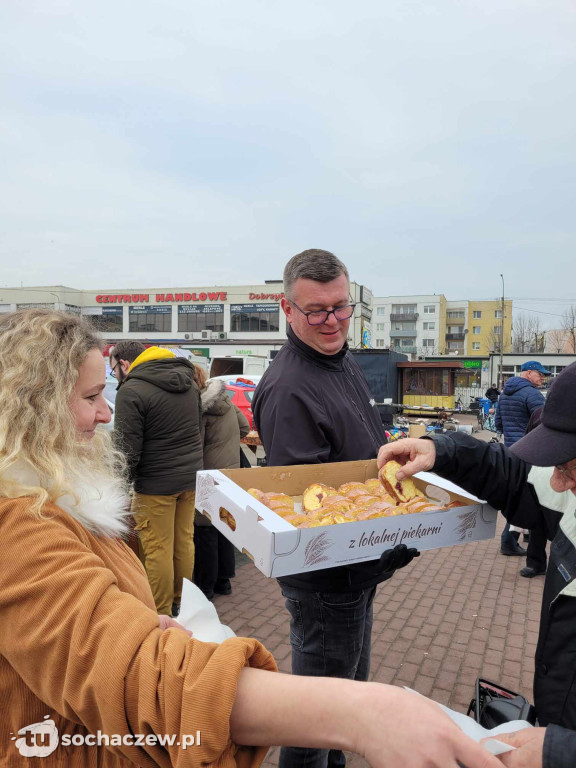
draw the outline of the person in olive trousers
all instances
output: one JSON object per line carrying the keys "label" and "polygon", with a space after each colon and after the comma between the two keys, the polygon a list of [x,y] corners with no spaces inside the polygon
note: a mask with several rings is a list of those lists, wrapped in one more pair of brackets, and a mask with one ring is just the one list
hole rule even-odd
{"label": "person in olive trousers", "polygon": [[194,364],[168,350],[153,346],[148,348],[136,340],[125,340],[117,343],[110,353],[110,367],[119,383],[115,406],[114,441],[126,457],[130,482],[133,486],[132,513],[139,538],[140,558],[145,568],[159,614],[179,615],[183,578],[190,578],[194,565],[194,507],[196,472],[202,469],[201,417],[199,392],[194,380]]}

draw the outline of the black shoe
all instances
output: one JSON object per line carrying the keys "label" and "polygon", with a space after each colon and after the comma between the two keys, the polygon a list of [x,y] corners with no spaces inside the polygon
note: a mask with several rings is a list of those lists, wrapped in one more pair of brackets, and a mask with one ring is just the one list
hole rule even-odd
{"label": "black shoe", "polygon": [[174,603],[172,605],[172,617],[175,618],[179,615],[180,609],[180,604]]}
{"label": "black shoe", "polygon": [[222,595],[231,595],[232,590],[231,584],[229,579],[224,579],[216,582],[214,589],[214,593]]}
{"label": "black shoe", "polygon": [[516,544],[512,545],[501,546],[500,554],[508,556],[525,556],[527,553],[526,549],[522,548],[520,545]]}
{"label": "black shoe", "polygon": [[547,574],[545,570],[537,570],[530,566],[524,566],[520,571],[520,576],[527,578],[531,578]]}

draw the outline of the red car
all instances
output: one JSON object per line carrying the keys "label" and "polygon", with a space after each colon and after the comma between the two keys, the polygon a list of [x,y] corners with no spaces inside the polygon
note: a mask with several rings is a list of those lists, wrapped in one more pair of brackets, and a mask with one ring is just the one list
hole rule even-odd
{"label": "red car", "polygon": [[234,405],[238,407],[247,419],[251,430],[253,429],[253,418],[251,405],[255,389],[256,388],[254,384],[245,383],[241,380],[226,383],[226,389],[229,397]]}

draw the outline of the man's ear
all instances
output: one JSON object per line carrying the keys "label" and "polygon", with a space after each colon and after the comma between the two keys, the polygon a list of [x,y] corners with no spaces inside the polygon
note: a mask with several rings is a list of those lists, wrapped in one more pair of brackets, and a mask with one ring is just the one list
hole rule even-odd
{"label": "man's ear", "polygon": [[121,359],[119,362],[120,362],[120,366],[126,375],[127,374],[131,365],[129,361]]}
{"label": "man's ear", "polygon": [[293,313],[294,311],[292,306],[289,301],[286,297],[282,297],[281,302],[282,311],[283,310],[287,320],[287,322],[291,324],[293,321]]}

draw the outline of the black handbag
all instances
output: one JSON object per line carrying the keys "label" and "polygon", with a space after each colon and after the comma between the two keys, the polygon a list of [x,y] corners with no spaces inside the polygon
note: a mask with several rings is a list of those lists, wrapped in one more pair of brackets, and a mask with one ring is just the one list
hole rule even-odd
{"label": "black handbag", "polygon": [[533,725],[537,724],[536,710],[532,704],[522,695],[509,690],[500,685],[478,678],[476,682],[475,697],[470,703],[467,714],[484,727],[490,729],[514,720],[524,720]]}

